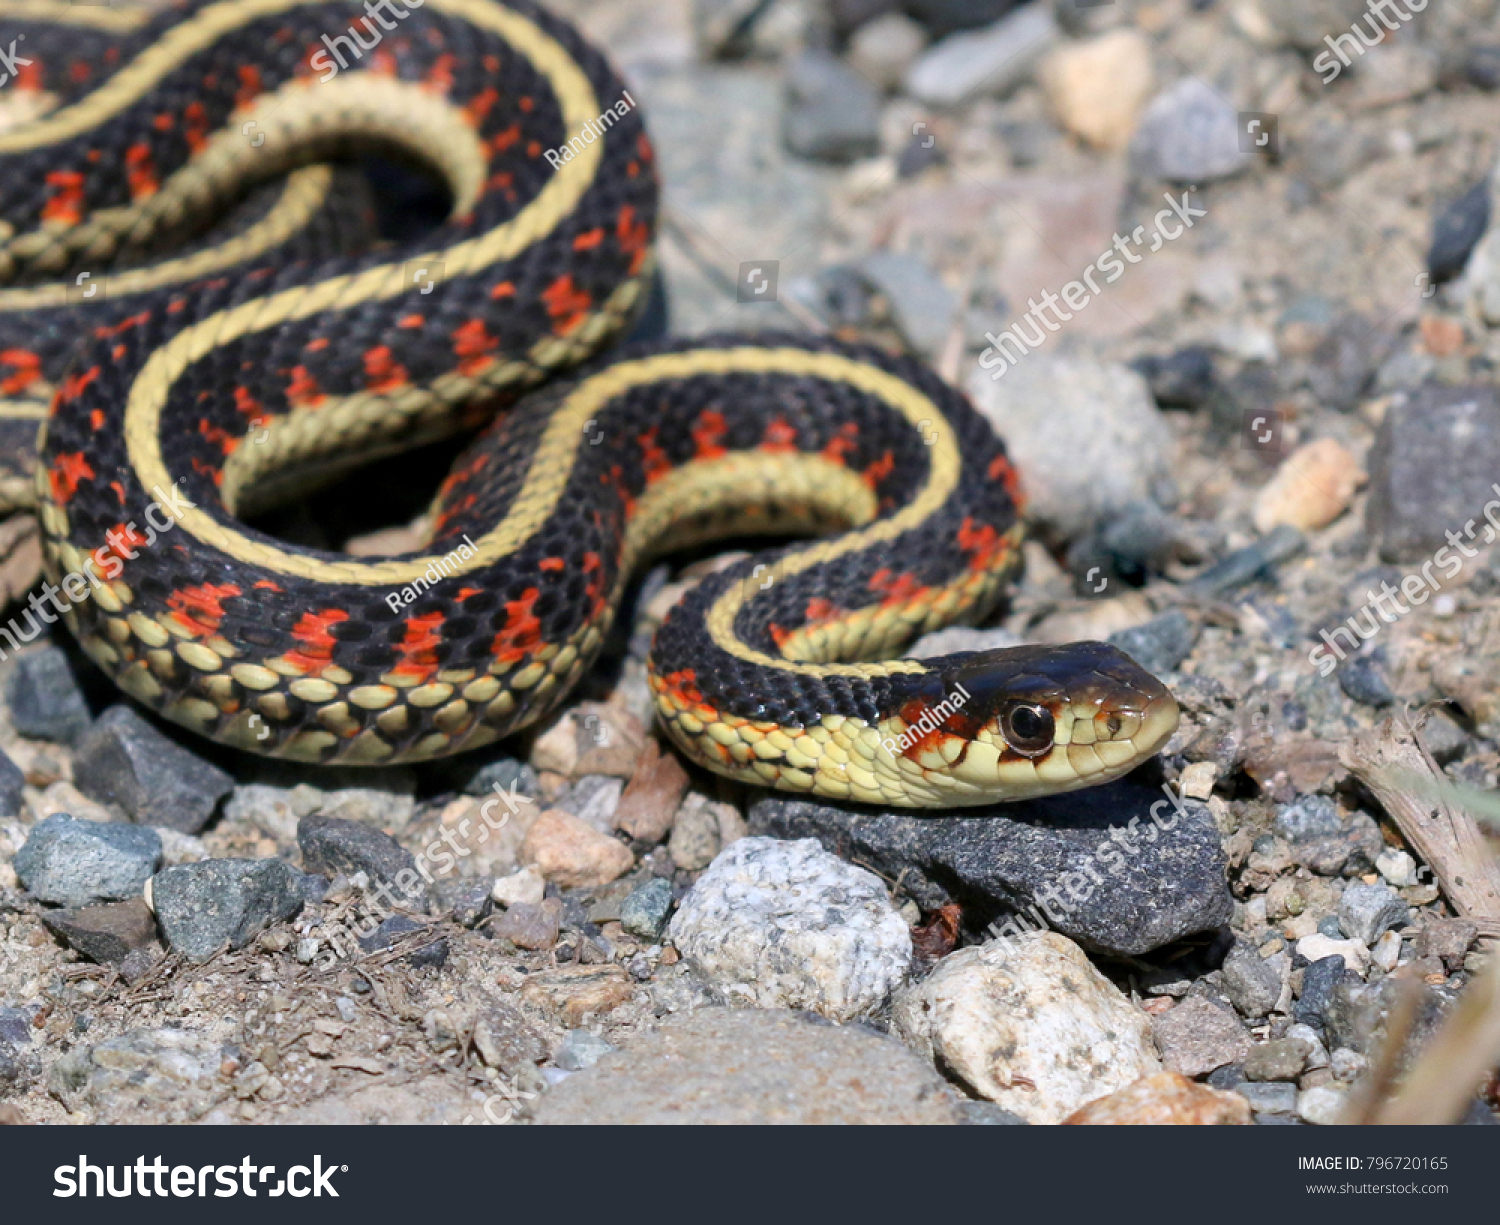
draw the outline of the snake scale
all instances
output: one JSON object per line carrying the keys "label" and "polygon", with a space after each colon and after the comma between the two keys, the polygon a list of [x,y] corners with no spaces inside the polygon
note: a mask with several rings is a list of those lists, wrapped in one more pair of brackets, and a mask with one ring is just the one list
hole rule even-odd
{"label": "snake scale", "polygon": [[[1001,442],[966,400],[917,362],[867,347],[789,335],[710,336],[605,352],[637,315],[653,272],[658,170],[640,111],[604,57],[564,22],[522,0],[197,0],[158,14],[8,0],[0,8],[16,69],[8,100],[30,112],[0,135],[0,414],[9,429],[40,429],[32,478],[0,483],[13,505],[35,500],[48,577],[38,619],[63,618],[92,659],[132,697],[197,733],[255,752],[315,763],[380,764],[435,758],[503,738],[553,711],[598,653],[634,567],[669,550],[730,535],[811,536],[719,570],[690,591],[659,627],[648,672],[661,725],[692,761],[752,783],[884,805],[944,808],[1052,793],[1116,778],[1161,748],[1179,718],[1169,691],[1119,650],[1099,642],[975,652],[922,661],[894,657],[917,634],[994,610],[1019,561],[1020,486]],[[339,470],[485,424],[434,498],[426,546],[398,556],[359,558],[292,545],[245,525],[244,516]],[[339,161],[368,148],[411,157],[436,171],[452,194],[448,219],[415,241],[356,242]],[[12,624],[22,640],[41,629],[28,610]]]}

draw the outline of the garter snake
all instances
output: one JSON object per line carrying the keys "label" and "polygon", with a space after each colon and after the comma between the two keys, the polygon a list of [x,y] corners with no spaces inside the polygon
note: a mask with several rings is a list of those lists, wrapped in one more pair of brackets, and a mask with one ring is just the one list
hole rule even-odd
{"label": "garter snake", "polygon": [[[993,610],[1018,560],[1020,491],[1002,444],[968,402],[918,363],[867,347],[783,335],[714,336],[599,355],[633,318],[652,270],[657,191],[653,150],[634,99],[601,55],[563,22],[521,0],[433,0],[356,5],[328,0],[197,0],[157,16],[11,2],[0,13],[29,59],[12,88],[37,95],[37,115],[0,136],[0,393],[11,421],[43,419],[33,481],[46,558],[47,594],[90,656],[127,694],[202,735],[260,753],[317,763],[403,763],[471,749],[530,725],[554,708],[598,653],[632,568],[665,550],[728,535],[834,533],[758,555],[705,579],[664,620],[652,651],[649,678],[663,727],[693,761],[748,781],[846,799],[921,807],[975,804],[1071,789],[1115,778],[1158,750],[1178,721],[1171,694],[1121,652],[1100,642],[973,653],[926,661],[890,658],[918,633]],[[424,549],[364,559],[290,545],[244,525],[244,515],[334,470],[485,423],[437,494]],[[406,154],[437,170],[453,194],[451,216],[419,241],[309,253],[309,230],[341,230],[326,162],[369,147]]]}

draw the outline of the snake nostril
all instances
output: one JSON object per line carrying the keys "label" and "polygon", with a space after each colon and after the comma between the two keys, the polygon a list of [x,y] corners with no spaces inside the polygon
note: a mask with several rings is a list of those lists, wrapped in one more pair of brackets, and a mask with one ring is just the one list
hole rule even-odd
{"label": "snake nostril", "polygon": [[1121,729],[1122,723],[1120,716],[1117,714],[1111,714],[1107,721],[1107,729],[1110,736],[1113,737],[1117,735]]}

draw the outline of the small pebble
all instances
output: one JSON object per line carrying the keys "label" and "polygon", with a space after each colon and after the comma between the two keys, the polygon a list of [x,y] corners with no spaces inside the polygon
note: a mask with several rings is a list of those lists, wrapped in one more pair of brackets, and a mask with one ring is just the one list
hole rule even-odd
{"label": "small pebble", "polygon": [[1264,534],[1283,523],[1305,531],[1317,530],[1330,524],[1342,514],[1366,477],[1354,455],[1341,444],[1329,437],[1304,444],[1287,457],[1256,497],[1253,520],[1256,530]]}
{"label": "small pebble", "polygon": [[1318,1125],[1332,1125],[1338,1123],[1345,1107],[1346,1097],[1345,1092],[1330,1085],[1325,1085],[1303,1090],[1298,1096],[1296,1102],[1296,1113],[1306,1122]]}
{"label": "small pebble", "polygon": [[580,1071],[591,1067],[616,1048],[606,1040],[586,1029],[569,1030],[552,1058],[556,1067],[572,1072]]}
{"label": "small pebble", "polygon": [[1050,108],[1062,127],[1099,150],[1122,149],[1129,141],[1154,82],[1150,39],[1136,29],[1118,28],[1093,39],[1063,43],[1054,48],[1038,66],[1038,76]]}

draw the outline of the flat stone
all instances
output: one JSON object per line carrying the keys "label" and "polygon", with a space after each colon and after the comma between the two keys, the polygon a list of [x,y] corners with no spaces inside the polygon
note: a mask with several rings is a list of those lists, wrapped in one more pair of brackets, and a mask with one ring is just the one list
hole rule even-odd
{"label": "flat stone", "polygon": [[1346,1106],[1347,1094],[1345,1090],[1331,1085],[1322,1085],[1303,1090],[1297,1097],[1296,1114],[1306,1122],[1319,1125],[1334,1125],[1339,1123]]}
{"label": "flat stone", "polygon": [[614,826],[638,841],[654,845],[666,837],[690,778],[673,751],[663,749],[655,738],[649,738],[634,773],[620,798],[613,817]]}
{"label": "flat stone", "polygon": [[878,877],[825,852],[814,839],[786,842],[770,838],[744,838],[723,851],[683,899],[667,931],[672,942],[728,999],[745,1001],[762,1008],[801,1008],[845,1022],[881,1006],[908,973],[912,950],[910,932]]}
{"label": "flat stone", "polygon": [[1180,609],[1169,609],[1144,624],[1111,634],[1107,640],[1125,651],[1134,661],[1153,674],[1174,671],[1191,653],[1199,635],[1200,624]]}
{"label": "flat stone", "polygon": [[879,251],[862,258],[858,265],[859,272],[873,288],[883,295],[889,304],[892,320],[911,349],[930,360],[935,358],[951,334],[958,306],[956,297],[926,263],[911,254]]}
{"label": "flat stone", "polygon": [[[404,915],[391,915],[382,921],[372,933],[359,939],[360,946],[366,953],[381,952],[395,945],[397,941],[413,932],[425,931],[431,926]],[[435,940],[415,942],[417,946],[399,960],[418,968],[437,968],[446,963],[449,953],[449,940],[441,936]]]}
{"label": "flat stone", "polygon": [[[1397,392],[1381,422],[1369,455],[1370,485],[1366,508],[1366,524],[1385,562],[1423,562],[1440,550],[1463,563],[1463,554],[1448,542],[1446,532],[1454,532],[1467,548],[1475,550],[1494,536],[1482,513],[1484,505],[1498,498],[1494,488],[1500,468],[1500,396],[1493,387],[1426,385],[1409,393]],[[1475,522],[1475,536],[1466,538],[1466,523]],[[1436,573],[1447,575],[1447,562],[1441,562]]]}
{"label": "flat stone", "polygon": [[223,1059],[222,1044],[199,1032],[174,1028],[132,1030],[90,1046],[77,1046],[55,1062],[48,1074],[48,1092],[70,1109],[91,1106],[99,1123],[113,1124],[138,1123],[145,1117],[162,1124],[194,1121],[218,1101],[222,1084],[218,1074]]}
{"label": "flat stone", "polygon": [[75,752],[75,783],[82,792],[99,802],[117,804],[137,823],[196,833],[209,822],[220,799],[233,789],[233,777],[168,738],[129,707],[119,704],[106,711],[79,742]]}
{"label": "flat stone", "polygon": [[297,836],[305,871],[331,878],[339,873],[352,877],[362,871],[378,896],[385,889],[384,904],[409,906],[419,910],[424,908],[428,897],[428,889],[412,855],[393,838],[377,829],[355,821],[321,815],[306,816],[299,822]]}
{"label": "flat stone", "polygon": [[1145,109],[1132,142],[1132,157],[1145,176],[1194,185],[1234,175],[1245,168],[1255,156],[1253,150],[1241,148],[1238,112],[1220,93],[1195,76],[1187,76],[1158,94]]}
{"label": "flat stone", "polygon": [[548,880],[563,888],[593,888],[609,883],[628,871],[634,865],[634,856],[622,842],[599,831],[582,819],[561,809],[553,808],[539,814],[527,833],[519,851],[521,862],[535,867]]}
{"label": "flat stone", "polygon": [[926,105],[950,110],[982,95],[1003,95],[1028,79],[1042,55],[1056,43],[1060,32],[1048,5],[1024,5],[983,30],[953,34],[929,47],[912,65],[905,78],[904,92]]}
{"label": "flat stone", "polygon": [[48,646],[16,656],[6,694],[13,728],[23,736],[73,745],[87,730],[93,720],[85,695],[67,654],[61,647]]}
{"label": "flat stone", "polygon": [[496,998],[486,1002],[479,1010],[474,1029],[474,1046],[483,1062],[513,1078],[532,1068],[547,1056],[548,1046],[536,1029],[516,1007],[508,1001]]}
{"label": "flat stone", "polygon": [[1125,780],[1060,796],[967,810],[959,817],[847,809],[767,792],[750,804],[751,832],[785,838],[814,837],[837,856],[864,864],[901,886],[925,911],[958,902],[972,931],[994,924],[997,933],[1010,934],[1043,924],[1096,951],[1136,956],[1194,932],[1216,929],[1229,921],[1233,907],[1225,881],[1225,860],[1217,828],[1206,806],[1188,800],[1176,815],[1159,790]]}
{"label": "flat stone", "polygon": [[1301,1074],[1306,1060],[1312,1049],[1311,1044],[1303,1038],[1286,1037],[1257,1045],[1244,1060],[1243,1069],[1246,1079],[1252,1081],[1291,1081]]}
{"label": "flat stone", "polygon": [[1276,967],[1262,957],[1254,947],[1238,943],[1226,957],[1221,969],[1225,990],[1237,1010],[1246,1018],[1257,1019],[1266,1016],[1279,1002],[1282,989],[1282,978]]}
{"label": "flat stone", "polygon": [[1062,1120],[1065,1125],[1249,1125],[1251,1108],[1240,1095],[1197,1084],[1177,1073],[1159,1072],[1145,1077],[1106,1097],[1095,1101]]}
{"label": "flat stone", "polygon": [[162,858],[161,838],[152,830],[123,824],[80,821],[65,814],[53,814],[32,827],[25,844],[16,854],[12,864],[22,885],[36,899],[78,908],[100,900],[119,900],[138,897]]}
{"label": "flat stone", "polygon": [[796,57],[787,67],[785,107],[782,124],[783,139],[789,152],[822,162],[843,163],[878,153],[880,141],[879,96],[871,84],[831,54],[809,50]]}
{"label": "flat stone", "polygon": [[1251,1038],[1233,1013],[1199,996],[1185,1000],[1165,1013],[1152,1018],[1152,1025],[1165,1068],[1190,1077],[1200,1076],[1224,1065],[1242,1061],[1252,1050]]}
{"label": "flat stone", "polygon": [[75,950],[97,963],[121,962],[133,950],[147,946],[157,938],[155,916],[142,898],[134,898],[128,901],[44,912],[41,917],[45,925]]}
{"label": "flat stone", "polygon": [[553,1061],[556,1066],[568,1071],[580,1071],[593,1066],[604,1056],[618,1049],[606,1040],[586,1029],[569,1030],[561,1045],[554,1054]]}
{"label": "flat stone", "polygon": [[1256,1114],[1287,1115],[1295,1113],[1299,1090],[1294,1084],[1247,1082],[1236,1085],[1233,1091],[1242,1096]]}
{"label": "flat stone", "polygon": [[232,950],[244,947],[264,929],[295,914],[302,908],[301,873],[280,859],[212,859],[165,869],[152,878],[152,898],[159,926],[169,946],[197,963],[209,960],[226,942]]}
{"label": "flat stone", "polygon": [[1056,1123],[1084,1105],[1161,1069],[1152,1045],[1150,1020],[1091,965],[1078,946],[1051,931],[959,950],[942,959],[930,976],[899,994],[892,1009],[892,1030],[918,1052],[977,1094],[1033,1123]]}
{"label": "flat stone", "polygon": [[1339,517],[1349,505],[1357,489],[1366,478],[1353,454],[1335,439],[1321,438],[1299,447],[1284,461],[1257,494],[1253,514],[1254,525],[1259,532],[1267,533],[1279,525],[1288,524],[1304,531],[1321,529]]}
{"label": "flat stone", "polygon": [[544,951],[553,948],[558,942],[563,908],[560,899],[547,899],[536,903],[519,902],[511,905],[488,925],[486,931],[494,938],[508,940],[521,949]]}
{"label": "flat stone", "polygon": [[1368,946],[1374,944],[1386,931],[1406,925],[1409,913],[1408,905],[1393,889],[1383,884],[1368,884],[1356,880],[1347,886],[1340,900],[1338,912],[1338,921],[1343,934]]}
{"label": "flat stone", "polygon": [[620,921],[624,929],[631,934],[654,943],[661,939],[674,901],[673,889],[670,881],[658,877],[640,886],[627,895],[620,908]]}
{"label": "flat stone", "polygon": [[669,1016],[655,1032],[638,1035],[627,1049],[603,1056],[593,1067],[570,1076],[538,1102],[533,1116],[538,1125],[601,1124],[954,1124],[959,1117],[952,1093],[939,1076],[899,1043],[862,1027],[815,1024],[792,1012],[706,1008],[690,1014]]}
{"label": "flat stone", "polygon": [[1315,963],[1334,957],[1340,957],[1346,966],[1357,973],[1363,973],[1369,966],[1370,954],[1367,946],[1362,942],[1354,939],[1342,940],[1332,938],[1320,931],[1305,936],[1297,941],[1296,952],[1310,963]]}

